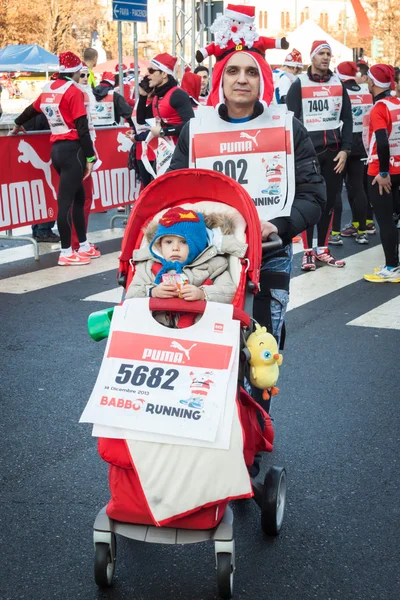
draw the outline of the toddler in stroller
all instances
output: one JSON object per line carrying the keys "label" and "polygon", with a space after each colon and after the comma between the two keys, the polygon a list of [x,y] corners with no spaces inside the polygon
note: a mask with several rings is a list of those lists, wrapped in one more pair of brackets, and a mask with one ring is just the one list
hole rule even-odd
{"label": "toddler in stroller", "polygon": [[[207,301],[221,301],[233,304],[233,319],[240,320],[242,344],[253,330],[251,318],[253,297],[257,290],[262,251],[259,219],[251,198],[239,184],[224,175],[210,171],[189,169],[170,173],[157,179],[143,191],[133,210],[125,233],[120,260],[119,280],[127,289],[126,298],[148,297],[150,310],[158,321],[171,327],[186,327],[193,324],[195,316],[205,313]],[[261,509],[261,526],[266,534],[277,535],[282,525],[286,486],[285,469],[273,467],[268,470],[264,483],[253,482],[248,494],[220,496],[217,501],[207,502],[186,513],[180,513],[156,526],[129,451],[129,445],[120,439],[99,438],[99,454],[110,464],[109,479],[112,498],[105,509],[100,512],[94,524],[95,560],[95,579],[99,586],[111,585],[115,564],[115,534],[155,543],[190,543],[207,540],[215,541],[218,592],[221,598],[231,598],[235,564],[233,532],[233,514],[227,503],[233,498],[253,496]],[[244,359],[240,362],[236,399],[237,414],[241,424],[239,436],[232,434],[231,444],[238,444],[242,459],[248,468],[252,465],[256,454],[261,451],[272,451],[273,431],[270,418],[243,388],[248,365]],[[164,248],[161,242],[179,236]],[[163,276],[171,279],[163,285]],[[211,231],[207,235],[206,224]]]}

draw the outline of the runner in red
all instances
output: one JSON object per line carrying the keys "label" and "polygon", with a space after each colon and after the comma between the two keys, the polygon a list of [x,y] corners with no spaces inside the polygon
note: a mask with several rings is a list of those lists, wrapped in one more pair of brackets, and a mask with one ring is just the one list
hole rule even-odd
{"label": "runner in red", "polygon": [[[53,165],[60,177],[57,200],[58,204],[58,217],[57,224],[61,239],[61,251],[58,264],[62,266],[76,266],[89,264],[91,259],[97,257],[98,252],[87,242],[84,212],[85,195],[82,181],[90,176],[96,158],[89,128],[88,109],[89,99],[78,85],[83,62],[71,51],[60,54],[60,72],[57,79],[48,83],[34,103],[26,108],[16,120],[13,135],[23,130],[23,124],[31,118],[41,112],[45,114],[50,126],[51,132],[50,140],[53,145],[51,156]],[[79,242],[79,252],[74,252],[71,247],[71,231],[72,221],[75,226]]]}

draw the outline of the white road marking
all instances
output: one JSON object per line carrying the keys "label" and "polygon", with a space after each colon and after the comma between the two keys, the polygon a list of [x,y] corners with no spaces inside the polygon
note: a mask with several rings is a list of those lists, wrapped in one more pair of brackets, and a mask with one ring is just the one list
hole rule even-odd
{"label": "white road marking", "polygon": [[325,265],[318,267],[315,272],[305,273],[292,279],[290,285],[290,298],[288,310],[292,310],[345,287],[362,279],[364,274],[369,272],[373,272],[373,268],[384,262],[383,248],[379,245],[345,258],[347,265],[343,268],[336,268]]}
{"label": "white road marking", "polygon": [[[389,329],[395,329],[400,330],[400,295],[370,311],[351,321],[346,324],[352,326],[371,327]],[[392,285],[390,284],[382,284],[385,285]]]}
{"label": "white road marking", "polygon": [[[0,264],[5,264],[34,257],[33,248],[33,244],[29,243],[25,245],[10,247],[0,251]],[[125,229],[121,228],[116,228],[112,229],[106,229],[88,233],[89,242],[96,243],[113,239],[119,239],[123,237]],[[40,255],[51,254],[60,250],[60,244],[39,243]],[[31,235],[31,227],[23,227],[16,230],[14,230],[16,235]],[[2,243],[2,239],[0,236],[0,246]],[[13,238],[7,238],[11,240]]]}
{"label": "white road marking", "polygon": [[57,266],[4,279],[0,281],[0,293],[22,294],[43,289],[93,275],[113,270],[118,271],[118,260],[119,252],[114,252],[91,261],[90,265],[71,266],[65,267]]}
{"label": "white road marking", "polygon": [[122,296],[123,288],[119,286],[119,287],[92,295],[84,298],[81,300],[85,301],[104,302],[108,304],[120,304]]}

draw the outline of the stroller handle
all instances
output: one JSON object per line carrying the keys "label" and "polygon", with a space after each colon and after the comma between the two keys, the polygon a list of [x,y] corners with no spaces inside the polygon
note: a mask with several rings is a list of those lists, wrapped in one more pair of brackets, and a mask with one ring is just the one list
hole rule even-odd
{"label": "stroller handle", "polygon": [[279,250],[283,245],[282,239],[275,233],[271,233],[269,236],[267,241],[263,242],[262,243],[262,254],[263,256],[275,250]]}
{"label": "stroller handle", "polygon": [[[150,298],[149,307],[150,311],[155,312],[160,312],[168,311],[182,313],[189,313],[204,314],[206,307],[206,301],[197,301],[189,302],[182,299],[175,298],[169,299]],[[243,327],[249,327],[250,323],[250,316],[242,310],[234,306],[233,311],[233,319],[240,321]]]}

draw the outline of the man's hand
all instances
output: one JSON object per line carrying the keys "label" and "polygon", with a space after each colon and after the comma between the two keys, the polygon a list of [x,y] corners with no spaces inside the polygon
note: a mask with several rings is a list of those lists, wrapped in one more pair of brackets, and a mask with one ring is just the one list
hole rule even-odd
{"label": "man's hand", "polygon": [[181,297],[185,300],[188,301],[205,300],[205,295],[203,290],[191,284],[185,284],[182,289],[180,293]]}
{"label": "man's hand", "polygon": [[176,286],[172,284],[162,283],[152,288],[152,297],[155,298],[165,299],[170,298],[178,297],[178,290]]}
{"label": "man's hand", "polygon": [[83,180],[87,179],[91,174],[93,170],[94,165],[96,161],[92,161],[94,162],[86,162],[86,166],[83,178]]}
{"label": "man's hand", "polygon": [[148,92],[146,92],[139,84],[138,88],[139,86],[139,94],[142,96],[148,96]]}
{"label": "man's hand", "polygon": [[344,170],[347,159],[347,153],[344,151],[340,151],[333,160],[335,161],[333,162],[337,162],[337,164],[334,168],[334,171],[338,174],[342,173],[343,169]]}
{"label": "man's hand", "polygon": [[125,136],[133,142],[134,140],[135,133],[132,129],[125,132]]}
{"label": "man's hand", "polygon": [[10,135],[17,135],[19,133],[26,133],[25,129],[21,126],[14,125],[14,126],[10,133],[12,134]]}
{"label": "man's hand", "polygon": [[157,138],[160,137],[161,125],[155,125],[157,126],[150,127],[150,132],[152,133],[153,137]]}
{"label": "man's hand", "polygon": [[391,192],[391,179],[389,173],[386,177],[382,177],[382,176],[378,174],[372,181],[372,185],[375,185],[377,182],[379,186],[379,191],[380,195],[383,195],[383,191],[388,194]]}
{"label": "man's hand", "polygon": [[267,241],[270,234],[273,233],[278,233],[278,230],[276,226],[271,223],[267,221],[262,220],[260,223],[261,227],[261,231],[262,241]]}

